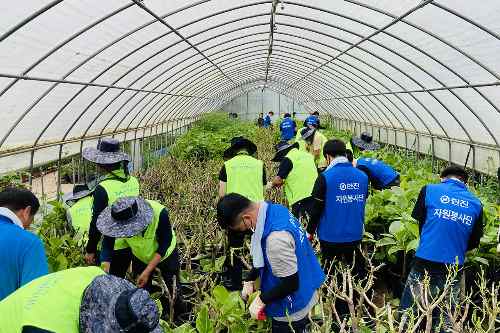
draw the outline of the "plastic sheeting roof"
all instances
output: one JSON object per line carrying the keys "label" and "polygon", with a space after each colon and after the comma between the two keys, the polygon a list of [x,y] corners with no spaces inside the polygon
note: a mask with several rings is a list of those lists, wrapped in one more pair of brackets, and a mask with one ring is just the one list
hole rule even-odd
{"label": "plastic sheeting roof", "polygon": [[252,90],[267,87],[298,100],[307,107],[340,118],[416,132],[425,133],[498,147],[500,140],[500,0],[436,0],[382,0],[228,1],[132,0],[25,0],[0,2],[0,150],[25,145],[36,146],[46,142],[61,142],[102,133],[153,126],[171,119],[189,117],[216,109],[232,99]]}

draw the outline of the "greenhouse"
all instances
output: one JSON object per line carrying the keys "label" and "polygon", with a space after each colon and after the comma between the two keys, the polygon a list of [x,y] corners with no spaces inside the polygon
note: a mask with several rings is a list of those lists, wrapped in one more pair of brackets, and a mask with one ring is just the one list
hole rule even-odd
{"label": "greenhouse", "polygon": [[308,0],[225,0],[25,0],[0,4],[0,332],[279,332],[500,332],[500,2],[496,0]]}

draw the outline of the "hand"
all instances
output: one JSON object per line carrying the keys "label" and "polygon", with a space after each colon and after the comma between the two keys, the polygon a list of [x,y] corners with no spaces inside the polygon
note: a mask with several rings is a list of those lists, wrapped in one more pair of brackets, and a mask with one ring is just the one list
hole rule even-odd
{"label": "hand", "polygon": [[309,241],[312,242],[314,238],[314,236],[313,235],[308,233],[307,231],[306,234],[306,235]]}
{"label": "hand", "polygon": [[96,257],[95,253],[86,253],[84,258],[85,262],[89,265],[91,265],[95,264],[96,260],[95,259],[95,255]]}
{"label": "hand", "polygon": [[249,296],[254,292],[254,281],[246,281],[244,282],[243,283],[243,290],[242,288],[241,295],[242,299],[246,302],[247,301]]}
{"label": "hand", "polygon": [[258,295],[251,304],[249,308],[249,313],[250,311],[251,318],[258,320],[265,320],[266,318],[264,311],[265,305],[260,298],[260,295]]}
{"label": "hand", "polygon": [[500,242],[497,246],[497,253],[500,253]]}
{"label": "hand", "polygon": [[138,288],[144,288],[148,282],[150,277],[150,272],[146,270],[144,270],[139,276],[137,279],[136,283]]}
{"label": "hand", "polygon": [[272,181],[268,181],[265,187],[266,191],[267,191],[273,188],[273,184]]}
{"label": "hand", "polygon": [[107,273],[109,273],[110,269],[110,262],[102,262],[101,264],[101,268]]}

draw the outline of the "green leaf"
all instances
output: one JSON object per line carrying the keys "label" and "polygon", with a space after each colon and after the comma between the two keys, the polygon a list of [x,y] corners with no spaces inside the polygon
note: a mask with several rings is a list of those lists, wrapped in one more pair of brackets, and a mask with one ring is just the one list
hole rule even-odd
{"label": "green leaf", "polygon": [[389,232],[392,234],[394,234],[398,233],[401,229],[401,222],[399,221],[396,221],[392,222],[389,228]]}
{"label": "green leaf", "polygon": [[391,255],[395,253],[395,252],[402,251],[405,249],[400,246],[395,246],[391,247],[388,251],[388,254]]}
{"label": "green leaf", "polygon": [[408,252],[412,250],[416,250],[416,247],[417,249],[419,243],[419,239],[417,238],[418,239],[414,239],[407,244],[406,248],[406,252]]}
{"label": "green leaf", "polygon": [[200,310],[198,313],[196,320],[196,328],[198,331],[198,333],[210,333],[214,332],[214,327],[212,322],[209,317],[208,313],[208,309],[206,305],[204,305]]}
{"label": "green leaf", "polygon": [[224,303],[229,296],[229,292],[223,286],[219,285],[213,289],[212,294],[217,302],[217,303],[221,304],[225,304]]}
{"label": "green leaf", "polygon": [[397,244],[397,242],[392,238],[388,237],[384,237],[376,242],[376,246],[379,247],[384,246]]}
{"label": "green leaf", "polygon": [[419,237],[419,228],[417,224],[415,223],[407,223],[405,226],[406,229],[410,231],[411,234],[415,237]]}
{"label": "green leaf", "polygon": [[472,260],[478,263],[483,265],[487,265],[488,267],[489,263],[488,260],[484,258],[478,256],[474,256],[473,258],[472,256]]}

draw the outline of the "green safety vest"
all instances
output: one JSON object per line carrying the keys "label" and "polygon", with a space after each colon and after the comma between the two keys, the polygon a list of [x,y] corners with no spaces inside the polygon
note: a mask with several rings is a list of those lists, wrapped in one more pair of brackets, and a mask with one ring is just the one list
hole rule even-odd
{"label": "green safety vest", "polygon": [[[107,175],[105,179],[99,183],[105,190],[107,194],[108,198],[108,206],[110,206],[119,198],[128,196],[135,197],[139,196],[139,184],[138,179],[132,176],[128,176],[128,179],[125,183],[115,178],[118,178],[116,177],[127,178],[123,170],[115,171]],[[116,240],[114,248],[116,250],[124,249],[128,247],[124,241],[120,240]]]}
{"label": "green safety vest", "polygon": [[79,333],[80,306],[84,291],[96,277],[106,273],[98,267],[90,266],[69,269],[49,274],[36,279],[12,293],[0,303],[0,333],[21,333],[24,326],[31,326],[57,333]]}
{"label": "green safety vest", "polygon": [[76,230],[80,232],[88,232],[92,216],[93,196],[90,194],[87,196],[79,199],[70,207],[67,210],[68,219],[71,223],[72,227]]}
{"label": "green safety vest", "polygon": [[295,148],[287,153],[286,157],[290,159],[293,165],[294,166],[285,180],[285,192],[288,203],[292,205],[298,201],[311,196],[314,185],[318,175],[314,159],[311,154],[299,150]]}
{"label": "green safety vest", "polygon": [[[156,232],[158,227],[160,214],[165,207],[156,201],[148,200],[147,201],[151,206],[153,210],[153,219],[144,232],[129,238],[121,238],[130,249],[136,258],[140,259],[143,263],[148,264],[154,256],[158,248],[158,243],[156,237]],[[174,231],[172,228],[172,240],[165,254],[161,260],[163,260],[171,255],[176,246],[176,236]]]}
{"label": "green safety vest", "polygon": [[307,127],[302,127],[302,128],[298,130],[296,135],[295,142],[299,144],[299,150],[302,151],[307,152],[306,144],[305,140],[302,139],[301,135],[301,131]]}
{"label": "green safety vest", "polygon": [[347,150],[351,150],[351,152],[354,152],[350,141],[349,139],[346,144],[346,148]]}
{"label": "green safety vest", "polygon": [[263,170],[263,162],[244,153],[240,153],[224,163],[227,176],[226,193],[237,193],[246,197],[252,201],[264,201]]}

